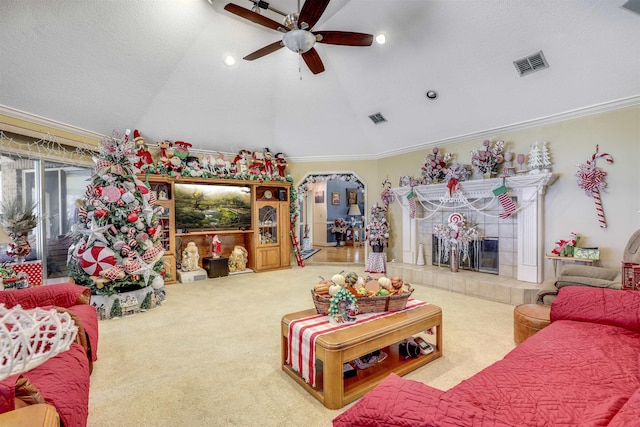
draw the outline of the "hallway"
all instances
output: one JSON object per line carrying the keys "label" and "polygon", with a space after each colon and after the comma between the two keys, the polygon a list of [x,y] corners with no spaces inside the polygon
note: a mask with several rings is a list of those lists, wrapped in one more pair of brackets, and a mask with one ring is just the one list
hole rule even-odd
{"label": "hallway", "polygon": [[343,246],[339,247],[331,246],[313,246],[314,249],[320,249],[320,251],[316,253],[309,258],[305,260],[305,264],[324,263],[355,263],[364,265],[365,261],[365,250],[364,246],[357,247],[351,246]]}

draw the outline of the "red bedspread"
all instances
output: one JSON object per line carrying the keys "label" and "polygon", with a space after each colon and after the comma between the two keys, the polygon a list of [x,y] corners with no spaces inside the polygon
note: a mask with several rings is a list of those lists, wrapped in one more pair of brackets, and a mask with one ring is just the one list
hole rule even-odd
{"label": "red bedspread", "polygon": [[[580,292],[570,292],[572,301],[563,306],[562,291],[559,296],[560,302],[555,313],[552,307],[552,324],[526,340],[501,360],[445,392],[440,391],[421,383],[404,379],[391,375],[375,389],[368,393],[351,408],[334,419],[334,427],[377,426],[550,426],[619,426],[640,425],[637,417],[640,412],[640,333],[634,329],[640,316],[640,310],[633,308],[640,299],[640,293],[629,294],[621,301],[622,291],[616,291],[618,295],[584,295]],[[577,312],[579,320],[565,320],[572,317],[568,312]],[[584,296],[587,309],[578,309]],[[626,308],[624,314],[619,311],[620,303]],[[592,323],[589,319],[597,319],[604,323]],[[623,325],[632,329],[611,325]],[[612,299],[618,299],[617,305]]]}

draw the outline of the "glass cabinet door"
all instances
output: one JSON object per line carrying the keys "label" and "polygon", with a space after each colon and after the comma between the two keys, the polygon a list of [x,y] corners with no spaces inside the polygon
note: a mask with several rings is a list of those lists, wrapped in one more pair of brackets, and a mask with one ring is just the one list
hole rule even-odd
{"label": "glass cabinet door", "polygon": [[275,205],[267,204],[259,208],[258,220],[259,234],[259,245],[274,244],[278,244],[278,211]]}

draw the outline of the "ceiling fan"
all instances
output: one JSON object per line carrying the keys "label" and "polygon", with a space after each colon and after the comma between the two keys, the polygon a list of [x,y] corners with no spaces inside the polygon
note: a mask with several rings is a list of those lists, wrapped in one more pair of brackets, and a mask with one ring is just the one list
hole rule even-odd
{"label": "ceiling fan", "polygon": [[253,11],[263,8],[282,13],[272,8],[264,1],[251,0],[255,5],[252,11],[229,2],[224,8],[229,12],[258,24],[284,33],[282,40],[268,45],[242,58],[249,61],[257,59],[274,52],[285,46],[292,51],[300,54],[305,63],[313,74],[318,74],[325,70],[323,63],[314,47],[315,43],[351,46],[371,46],[373,39],[373,35],[355,32],[337,31],[312,31],[314,26],[319,21],[331,0],[307,0],[301,10],[298,3],[298,13],[286,15],[283,24],[278,22]]}

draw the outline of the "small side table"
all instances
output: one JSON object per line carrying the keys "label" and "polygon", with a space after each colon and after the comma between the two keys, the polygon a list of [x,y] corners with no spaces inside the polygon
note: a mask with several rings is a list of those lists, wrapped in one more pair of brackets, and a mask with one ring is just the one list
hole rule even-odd
{"label": "small side table", "polygon": [[347,229],[345,240],[345,245],[349,246],[360,247],[364,246],[364,228],[360,227],[351,227]]}
{"label": "small side table", "polygon": [[207,271],[207,277],[210,278],[224,277],[229,275],[228,262],[228,257],[221,257],[217,258],[211,257],[204,257],[202,260],[203,264],[203,268]]}
{"label": "small side table", "polygon": [[565,262],[569,262],[582,263],[585,265],[591,265],[597,261],[593,259],[577,258],[565,256],[561,256],[548,254],[544,258],[552,260],[553,264],[554,272],[554,276],[558,277],[557,276],[557,265],[559,261]]}

